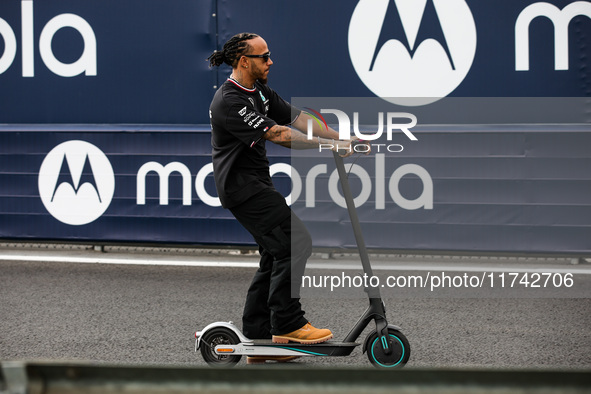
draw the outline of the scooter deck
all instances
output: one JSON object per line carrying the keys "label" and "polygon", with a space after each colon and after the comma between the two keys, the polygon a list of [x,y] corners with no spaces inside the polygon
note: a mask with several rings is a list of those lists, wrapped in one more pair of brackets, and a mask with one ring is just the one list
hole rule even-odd
{"label": "scooter deck", "polygon": [[347,356],[351,354],[355,347],[359,346],[359,343],[351,342],[343,342],[329,341],[318,344],[303,344],[292,342],[286,344],[274,343],[270,340],[253,340],[251,345],[243,344],[256,352],[257,349],[262,350],[264,347],[266,355],[275,350],[276,350],[282,354],[285,350],[296,352],[301,355],[318,356]]}

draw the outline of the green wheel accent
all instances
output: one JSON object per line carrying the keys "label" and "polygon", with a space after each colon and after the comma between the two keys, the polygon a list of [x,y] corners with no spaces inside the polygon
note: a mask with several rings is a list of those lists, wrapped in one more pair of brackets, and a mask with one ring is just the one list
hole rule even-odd
{"label": "green wheel accent", "polygon": [[319,353],[305,350],[296,348],[286,347],[281,346],[280,348],[286,349],[289,350],[297,351],[297,352],[309,354],[317,356],[326,356],[326,354]]}
{"label": "green wheel accent", "polygon": [[410,346],[408,341],[402,333],[396,330],[388,328],[389,345],[393,352],[389,355],[386,355],[383,350],[383,346],[378,335],[375,331],[371,333],[367,343],[366,351],[371,364],[378,368],[402,368],[408,361],[410,357]]}

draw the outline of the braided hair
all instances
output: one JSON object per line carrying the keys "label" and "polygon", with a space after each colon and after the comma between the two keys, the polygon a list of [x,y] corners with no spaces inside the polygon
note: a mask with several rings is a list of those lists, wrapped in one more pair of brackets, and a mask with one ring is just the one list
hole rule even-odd
{"label": "braided hair", "polygon": [[258,35],[253,33],[239,33],[230,38],[224,45],[221,51],[215,51],[207,58],[210,67],[219,66],[224,62],[234,68],[237,64],[240,57],[247,53],[251,46],[245,41],[258,37]]}

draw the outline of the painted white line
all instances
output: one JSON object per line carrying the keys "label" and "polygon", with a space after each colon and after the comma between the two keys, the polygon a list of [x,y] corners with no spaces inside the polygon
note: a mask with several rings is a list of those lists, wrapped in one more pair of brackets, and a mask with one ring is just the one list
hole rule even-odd
{"label": "painted white line", "polygon": [[[467,265],[464,263],[456,265],[447,265],[425,264],[420,262],[411,264],[388,264],[386,265],[372,264],[373,271],[432,271],[439,272],[443,271],[458,272],[501,272],[532,273],[536,272],[541,273],[561,273],[584,274],[591,274],[591,265],[587,268],[573,268],[576,266],[552,267],[545,267],[541,265],[536,266],[532,265],[525,266],[513,265],[497,265],[493,266],[489,265]],[[308,265],[307,267],[317,269],[340,269],[361,270],[360,265],[344,264],[317,263]]]}
{"label": "painted white line", "polygon": [[[154,258],[138,257],[131,255],[127,257],[112,257],[94,256],[90,257],[80,256],[55,255],[25,252],[20,254],[13,253],[0,254],[0,261],[56,262],[91,264],[153,265],[172,266],[245,268],[258,268],[258,262],[243,261],[226,261],[206,260],[202,258],[190,259],[171,259],[158,256]],[[536,272],[584,274],[591,274],[591,265],[581,267],[575,266],[564,266],[524,265],[513,265],[505,263],[501,265],[474,265],[463,263],[455,265],[448,265],[426,264],[421,262],[393,264],[389,263],[385,264],[372,263],[373,271],[422,271],[445,272]],[[336,261],[331,263],[310,261],[307,265],[307,269],[332,270],[362,270],[361,263],[345,263]]]}
{"label": "painted white line", "polygon": [[62,262],[71,263],[94,264],[113,264],[136,265],[152,265],[175,266],[215,267],[240,267],[257,268],[260,264],[247,262],[204,261],[190,260],[153,259],[131,258],[112,258],[92,257],[70,256],[55,256],[33,255],[0,255],[0,261],[18,261],[41,262]]}

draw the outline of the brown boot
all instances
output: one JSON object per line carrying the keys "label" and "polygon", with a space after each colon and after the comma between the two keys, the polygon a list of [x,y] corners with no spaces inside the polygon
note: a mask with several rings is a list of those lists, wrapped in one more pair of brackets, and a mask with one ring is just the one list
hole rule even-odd
{"label": "brown boot", "polygon": [[327,329],[318,329],[314,327],[309,323],[308,323],[301,328],[290,333],[282,335],[273,335],[272,340],[275,343],[280,343],[284,344],[290,341],[305,344],[313,344],[325,342],[333,337],[333,335],[331,331]]}

